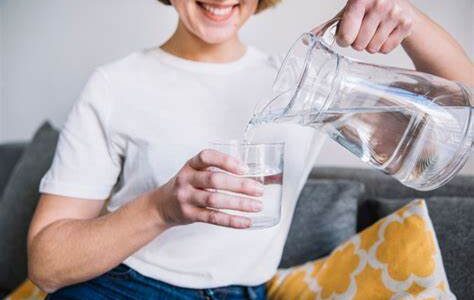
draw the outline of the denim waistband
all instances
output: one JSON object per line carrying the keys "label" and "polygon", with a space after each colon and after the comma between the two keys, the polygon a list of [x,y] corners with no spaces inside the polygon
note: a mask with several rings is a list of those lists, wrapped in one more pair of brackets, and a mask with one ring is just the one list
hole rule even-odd
{"label": "denim waistband", "polygon": [[244,299],[253,300],[261,300],[266,299],[266,289],[265,284],[251,286],[233,285],[215,288],[195,289],[175,286],[143,275],[123,264],[98,277],[83,283],[78,284],[61,289],[53,294],[49,295],[47,299],[143,299],[198,300],[240,300]]}

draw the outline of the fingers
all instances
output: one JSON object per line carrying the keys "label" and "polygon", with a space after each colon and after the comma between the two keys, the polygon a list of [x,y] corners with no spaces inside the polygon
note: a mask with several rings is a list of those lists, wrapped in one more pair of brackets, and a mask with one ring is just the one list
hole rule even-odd
{"label": "fingers", "polygon": [[208,223],[221,226],[230,227],[241,229],[247,228],[251,226],[251,221],[249,218],[231,215],[216,210],[194,207],[192,209],[195,217],[195,221]]}
{"label": "fingers", "polygon": [[[181,224],[186,224],[196,222],[203,222],[222,226],[240,228],[248,228],[251,224],[251,220],[246,217],[236,216],[224,213],[217,210],[201,207],[208,203],[212,204],[216,203],[219,206],[227,206],[223,203],[226,199],[223,200],[215,198],[208,202],[210,200],[205,199],[204,190],[196,198],[196,190],[188,189],[182,189],[177,198],[178,202],[180,203],[182,219]],[[240,205],[247,207],[247,203],[241,203]],[[254,205],[250,203],[249,207],[253,207]],[[200,203],[196,207],[195,203]]]}
{"label": "fingers", "polygon": [[364,17],[361,25],[360,30],[355,40],[352,45],[353,48],[359,51],[364,50],[368,45],[372,38],[375,34],[379,26],[380,22],[380,16],[376,13],[372,12]]}
{"label": "fingers", "polygon": [[343,17],[340,22],[337,37],[338,44],[343,47],[351,46],[355,49],[361,51],[365,49],[370,53],[382,52],[383,53],[388,53],[401,44],[404,39],[409,35],[412,27],[412,9],[407,1],[395,0],[349,0],[344,10]]}
{"label": "fingers", "polygon": [[194,196],[192,201],[194,205],[205,208],[228,209],[239,211],[248,212],[258,212],[262,210],[262,202],[257,200],[225,194],[200,190],[194,190]]}
{"label": "fingers", "polygon": [[192,158],[188,163],[193,169],[198,170],[203,170],[209,167],[216,167],[225,171],[237,174],[243,174],[246,172],[246,168],[238,159],[215,150],[209,149],[202,151],[197,155]]}
{"label": "fingers", "polygon": [[369,44],[368,44],[366,48],[369,53],[375,53],[379,52],[382,46],[387,40],[396,27],[397,23],[393,20],[389,20],[380,24],[379,27],[376,32]]}
{"label": "fingers", "polygon": [[397,46],[401,44],[402,42],[409,34],[405,29],[400,26],[398,26],[391,34],[381,47],[379,52],[386,54],[387,54],[394,50]]}
{"label": "fingers", "polygon": [[366,11],[365,5],[363,1],[349,1],[344,11],[342,19],[340,22],[337,34],[337,43],[342,47],[347,47],[353,44],[357,37],[362,24],[363,19]]}
{"label": "fingers", "polygon": [[202,171],[200,172],[195,172],[190,179],[190,184],[196,188],[203,189],[209,189],[207,188],[222,190],[249,195],[250,196],[261,196],[263,193],[263,185],[257,181],[247,178],[238,177],[228,174],[221,172]]}

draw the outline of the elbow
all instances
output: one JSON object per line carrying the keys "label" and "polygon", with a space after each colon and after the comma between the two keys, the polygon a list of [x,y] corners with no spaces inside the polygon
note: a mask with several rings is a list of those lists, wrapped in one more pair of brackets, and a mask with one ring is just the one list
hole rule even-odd
{"label": "elbow", "polygon": [[49,249],[42,249],[30,239],[27,246],[27,268],[28,278],[39,288],[43,291],[49,294],[53,293],[66,285],[61,282],[60,271],[56,266],[58,263],[50,259]]}
{"label": "elbow", "polygon": [[63,287],[60,282],[51,272],[47,271],[43,268],[30,262],[28,264],[28,278],[39,288],[46,293],[50,294],[54,292]]}
{"label": "elbow", "polygon": [[59,289],[62,287],[58,284],[58,283],[47,276],[40,274],[36,272],[28,270],[28,278],[39,288],[43,291],[49,294],[53,293]]}

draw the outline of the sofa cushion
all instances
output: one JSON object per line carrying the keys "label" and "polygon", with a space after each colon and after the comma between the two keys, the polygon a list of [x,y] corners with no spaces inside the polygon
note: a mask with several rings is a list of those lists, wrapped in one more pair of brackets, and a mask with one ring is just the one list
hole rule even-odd
{"label": "sofa cushion", "polygon": [[296,265],[326,255],[342,242],[352,236],[356,231],[357,200],[364,191],[363,185],[357,182],[345,180],[308,180],[301,193],[296,206],[292,222],[284,249],[281,262],[279,267],[287,267]]}
{"label": "sofa cushion", "polygon": [[32,141],[26,148],[23,154],[13,170],[1,197],[0,206],[0,231],[1,235],[0,244],[0,289],[9,290],[13,289],[25,279],[27,274],[27,266],[26,243],[27,233],[30,221],[39,197],[38,188],[40,180],[50,166],[54,153],[59,133],[48,123],[44,123],[36,133]]}
{"label": "sofa cushion", "polygon": [[[426,200],[432,222],[437,235],[443,258],[447,275],[453,292],[459,299],[467,299],[474,294],[474,263],[474,224],[473,220],[474,212],[474,198],[460,197],[432,197]],[[368,206],[374,218],[381,218],[391,213],[407,203],[407,200],[395,199],[374,199],[368,201]]]}
{"label": "sofa cushion", "polygon": [[1,195],[13,169],[23,152],[25,144],[21,143],[11,143],[7,144],[0,145],[0,195]]}

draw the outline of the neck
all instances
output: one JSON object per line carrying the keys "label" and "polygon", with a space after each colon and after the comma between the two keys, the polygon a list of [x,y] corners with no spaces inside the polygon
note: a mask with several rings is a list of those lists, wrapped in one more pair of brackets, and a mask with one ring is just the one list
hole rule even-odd
{"label": "neck", "polygon": [[160,47],[165,51],[176,56],[186,59],[196,61],[218,63],[223,63],[235,61],[242,57],[246,50],[246,48],[237,35],[226,41],[221,43],[211,44],[204,41],[192,33],[179,21],[177,28],[173,35]]}

